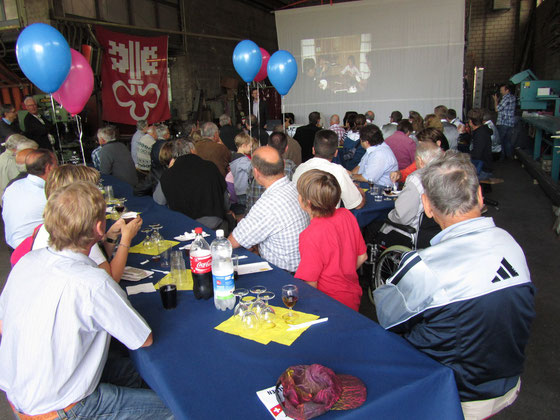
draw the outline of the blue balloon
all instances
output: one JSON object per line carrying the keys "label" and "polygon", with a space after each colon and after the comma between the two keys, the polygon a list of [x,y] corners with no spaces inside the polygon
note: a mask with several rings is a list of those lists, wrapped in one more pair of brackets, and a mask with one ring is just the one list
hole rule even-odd
{"label": "blue balloon", "polygon": [[38,88],[47,93],[52,93],[58,90],[68,75],[71,67],[71,54],[69,45],[61,33],[51,26],[41,23],[34,23],[23,30],[19,36],[16,45],[16,53],[18,64],[23,72]]}
{"label": "blue balloon", "polygon": [[262,62],[262,55],[257,44],[250,40],[244,40],[239,42],[235,48],[233,54],[233,61],[234,67],[237,72],[246,83],[250,83],[259,72]]}
{"label": "blue balloon", "polygon": [[269,79],[280,95],[286,95],[295,82],[298,73],[296,60],[290,52],[283,50],[279,50],[270,57],[267,68],[268,76]]}

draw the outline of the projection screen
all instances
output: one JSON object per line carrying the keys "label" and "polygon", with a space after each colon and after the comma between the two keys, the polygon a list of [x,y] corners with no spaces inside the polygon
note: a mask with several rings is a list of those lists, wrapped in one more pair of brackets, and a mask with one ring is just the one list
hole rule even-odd
{"label": "projection screen", "polygon": [[[362,113],[370,109],[376,113],[375,123],[379,125],[387,123],[392,110],[399,110],[406,118],[409,110],[415,110],[424,115],[432,113],[435,106],[442,104],[461,113],[464,45],[464,0],[366,0],[360,1],[295,9],[275,12],[279,47],[292,53],[298,62],[298,76],[295,84],[283,100],[285,112],[294,112],[297,124],[307,124],[307,115],[313,111],[319,111],[326,118],[335,113],[342,117],[347,110]],[[328,127],[328,120],[322,123]]]}

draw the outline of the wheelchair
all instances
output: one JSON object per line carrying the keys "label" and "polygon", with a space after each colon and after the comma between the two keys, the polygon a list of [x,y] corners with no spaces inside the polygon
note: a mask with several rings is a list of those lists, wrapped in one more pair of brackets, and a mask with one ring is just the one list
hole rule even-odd
{"label": "wheelchair", "polygon": [[[381,234],[381,237],[377,237],[374,243],[367,243],[368,257],[364,264],[371,266],[371,277],[368,283],[368,296],[371,302],[374,303],[373,293],[376,289],[384,284],[396,271],[405,253],[415,250],[417,246],[417,231],[414,227],[393,222],[392,220],[386,219],[382,228],[388,225],[394,228],[389,234]],[[393,242],[399,242],[397,245]]]}

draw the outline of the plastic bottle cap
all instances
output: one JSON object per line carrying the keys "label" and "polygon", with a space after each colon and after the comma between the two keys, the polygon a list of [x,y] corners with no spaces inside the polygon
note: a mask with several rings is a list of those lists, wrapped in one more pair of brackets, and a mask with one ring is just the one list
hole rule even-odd
{"label": "plastic bottle cap", "polygon": [[222,229],[218,229],[217,231],[216,229],[216,235],[219,239],[219,237],[224,237],[224,231]]}
{"label": "plastic bottle cap", "polygon": [[195,230],[195,234],[202,234],[203,230],[202,227],[196,227]]}

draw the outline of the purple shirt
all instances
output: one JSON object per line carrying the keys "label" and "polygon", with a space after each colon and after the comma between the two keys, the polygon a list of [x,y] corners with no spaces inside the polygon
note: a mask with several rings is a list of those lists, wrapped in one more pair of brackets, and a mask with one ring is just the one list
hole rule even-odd
{"label": "purple shirt", "polygon": [[416,146],[415,142],[403,132],[397,130],[394,134],[385,139],[385,143],[390,147],[397,160],[399,170],[403,169],[409,166],[414,161]]}

